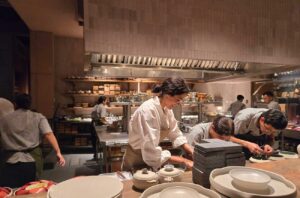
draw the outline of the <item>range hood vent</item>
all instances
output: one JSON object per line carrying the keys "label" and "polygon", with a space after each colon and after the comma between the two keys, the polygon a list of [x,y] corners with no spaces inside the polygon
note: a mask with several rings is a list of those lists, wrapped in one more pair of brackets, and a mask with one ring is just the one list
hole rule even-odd
{"label": "range hood vent", "polygon": [[206,60],[195,59],[179,58],[171,58],[157,57],[141,56],[125,55],[109,54],[91,53],[91,61],[92,67],[99,66],[126,66],[144,68],[153,68],[176,69],[183,69],[183,70],[187,69],[208,71],[225,72],[244,73],[245,64],[240,62],[234,61],[228,61]]}

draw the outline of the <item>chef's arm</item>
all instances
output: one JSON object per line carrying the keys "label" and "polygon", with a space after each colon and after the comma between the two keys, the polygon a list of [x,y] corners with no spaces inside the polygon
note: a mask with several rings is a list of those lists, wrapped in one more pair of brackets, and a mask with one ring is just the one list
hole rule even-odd
{"label": "chef's arm", "polygon": [[171,163],[182,164],[184,165],[189,169],[193,167],[193,161],[192,161],[180,156],[171,156],[168,161],[169,162]]}
{"label": "chef's arm", "polygon": [[240,139],[233,136],[231,136],[229,140],[235,143],[237,143],[249,149],[251,153],[256,153],[260,154],[264,152],[259,146],[259,145],[256,144],[251,142]]}
{"label": "chef's arm", "polygon": [[65,160],[61,153],[57,140],[53,133],[54,132],[48,132],[50,133],[46,133],[44,136],[49,142],[55,151],[56,153],[57,158],[59,165],[64,166],[65,164]]}
{"label": "chef's arm", "polygon": [[189,144],[185,143],[181,146],[185,152],[190,156],[193,157],[193,149]]}

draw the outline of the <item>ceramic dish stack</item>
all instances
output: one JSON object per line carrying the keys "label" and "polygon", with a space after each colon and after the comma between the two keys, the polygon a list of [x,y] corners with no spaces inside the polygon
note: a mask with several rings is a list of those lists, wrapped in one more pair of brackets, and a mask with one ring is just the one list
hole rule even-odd
{"label": "ceramic dish stack", "polygon": [[119,179],[108,176],[83,176],[81,177],[73,178],[60,183],[50,188],[47,195],[47,198],[80,198],[84,197],[91,198],[122,198],[123,183]]}
{"label": "ceramic dish stack", "polygon": [[210,177],[211,189],[212,189],[224,197],[245,198],[255,197],[256,198],[295,198],[297,195],[297,188],[293,183],[282,176],[275,173],[259,169],[239,166],[231,166],[217,169],[216,169],[211,172]]}
{"label": "ceramic dish stack", "polygon": [[144,191],[140,197],[141,198],[186,198],[220,198],[222,197],[215,192],[211,190],[205,188],[196,184],[181,182],[174,182],[172,183],[165,183],[156,185],[151,187]]}
{"label": "ceramic dish stack", "polygon": [[221,168],[227,166],[245,166],[245,159],[241,145],[230,142],[217,139],[205,139],[200,143],[196,144],[194,150],[194,165],[192,170],[193,178],[193,182],[201,185],[205,187],[209,187],[210,185],[209,180],[209,176],[212,170],[216,168]]}

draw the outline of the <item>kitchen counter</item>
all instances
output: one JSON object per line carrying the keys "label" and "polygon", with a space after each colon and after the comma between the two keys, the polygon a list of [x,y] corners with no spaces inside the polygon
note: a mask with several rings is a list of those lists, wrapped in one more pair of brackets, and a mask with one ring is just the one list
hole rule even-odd
{"label": "kitchen counter", "polygon": [[[273,172],[280,174],[295,184],[298,190],[297,195],[297,197],[300,197],[300,181],[299,177],[300,173],[300,159],[288,159],[284,160],[276,161],[264,163],[247,163],[246,167],[250,167],[257,168]],[[138,192],[132,189],[133,184],[131,179],[126,181],[123,181],[124,186],[123,193],[124,194],[122,194],[124,198],[138,198],[141,194],[141,192]],[[192,171],[186,171],[183,175],[183,182],[187,182],[192,183]],[[28,197],[42,198],[46,198],[46,193],[40,193],[40,194],[33,196],[12,196],[18,198]]]}

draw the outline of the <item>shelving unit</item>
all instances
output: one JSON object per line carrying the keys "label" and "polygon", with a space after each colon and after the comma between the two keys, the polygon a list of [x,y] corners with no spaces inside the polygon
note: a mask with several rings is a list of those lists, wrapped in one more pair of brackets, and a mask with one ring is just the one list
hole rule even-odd
{"label": "shelving unit", "polygon": [[62,120],[58,120],[54,122],[54,130],[59,143],[61,148],[63,152],[68,152],[74,150],[88,151],[92,151],[91,140],[90,141],[91,134],[91,130],[93,130],[91,121],[72,121]]}

